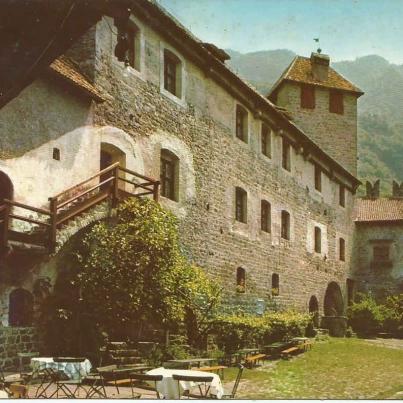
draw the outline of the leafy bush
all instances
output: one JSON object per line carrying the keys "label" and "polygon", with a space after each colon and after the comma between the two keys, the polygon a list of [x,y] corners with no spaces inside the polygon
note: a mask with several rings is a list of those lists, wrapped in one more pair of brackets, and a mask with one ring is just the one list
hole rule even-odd
{"label": "leafy bush", "polygon": [[311,320],[311,316],[307,314],[290,311],[284,312],[269,312],[261,316],[246,315],[242,316],[241,315],[223,316],[218,318],[214,324],[214,330],[217,336],[217,343],[219,347],[227,353],[231,353],[241,348],[254,346],[258,346],[293,337],[303,336],[306,328]]}

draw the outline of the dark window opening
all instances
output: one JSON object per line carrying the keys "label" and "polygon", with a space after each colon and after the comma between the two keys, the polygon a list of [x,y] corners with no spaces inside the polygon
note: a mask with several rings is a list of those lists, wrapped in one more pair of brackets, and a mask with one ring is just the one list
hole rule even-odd
{"label": "dark window opening", "polygon": [[246,110],[240,105],[236,105],[236,137],[245,142],[248,142],[248,115]]}
{"label": "dark window opening", "polygon": [[236,280],[237,292],[244,293],[246,288],[246,271],[242,267],[238,267],[237,269]]}
{"label": "dark window opening", "polygon": [[237,221],[245,223],[247,222],[247,192],[241,188],[237,187],[236,186],[235,197],[235,217]]}
{"label": "dark window opening", "polygon": [[179,166],[179,159],[172,153],[167,150],[162,150],[161,153],[160,179],[161,185],[161,195],[172,200],[176,201],[178,200]]}
{"label": "dark window opening", "polygon": [[270,203],[262,199],[261,204],[261,230],[265,232],[271,232],[271,207]]}
{"label": "dark window opening", "polygon": [[169,51],[170,50],[164,49],[164,88],[169,92],[178,97],[180,96],[180,82],[179,78],[180,74],[180,61],[176,55]]}
{"label": "dark window opening", "polygon": [[321,230],[319,227],[315,227],[314,230],[314,249],[316,253],[321,253]]}
{"label": "dark window opening", "polygon": [[291,171],[291,146],[288,141],[284,138],[282,140],[282,167],[288,171]]}
{"label": "dark window opening", "polygon": [[341,261],[345,261],[345,240],[342,238],[340,238],[339,241],[339,260]]}
{"label": "dark window opening", "polygon": [[270,158],[271,158],[271,132],[268,126],[262,124],[261,133],[261,150],[262,154]]}
{"label": "dark window opening", "polygon": [[345,192],[345,187],[343,185],[339,185],[339,205],[343,207],[345,207],[345,201],[346,197]]}
{"label": "dark window opening", "polygon": [[53,159],[59,161],[60,161],[60,149],[56,148],[53,148]]}
{"label": "dark window opening", "polygon": [[333,113],[342,114],[344,113],[343,93],[339,91],[330,91],[329,96],[329,111]]}
{"label": "dark window opening", "polygon": [[139,58],[140,54],[139,50],[139,31],[137,27],[132,24],[130,24],[127,29],[126,35],[128,46],[127,57],[127,61],[129,65],[137,70],[140,70],[140,62]]}
{"label": "dark window opening", "polygon": [[271,294],[273,296],[277,296],[280,294],[279,285],[279,275],[275,273],[273,273],[272,276]]}
{"label": "dark window opening", "polygon": [[317,165],[315,163],[314,168],[314,175],[315,189],[321,192],[322,188],[322,172],[321,168]]}
{"label": "dark window opening", "polygon": [[283,210],[282,209],[281,216],[281,236],[283,239],[290,240],[290,215],[287,211]]}
{"label": "dark window opening", "polygon": [[373,260],[376,262],[388,262],[390,259],[390,249],[389,245],[378,245],[373,247]]}
{"label": "dark window opening", "polygon": [[302,108],[310,109],[314,109],[315,107],[315,90],[314,86],[306,85],[302,85],[301,88],[301,93],[300,104]]}

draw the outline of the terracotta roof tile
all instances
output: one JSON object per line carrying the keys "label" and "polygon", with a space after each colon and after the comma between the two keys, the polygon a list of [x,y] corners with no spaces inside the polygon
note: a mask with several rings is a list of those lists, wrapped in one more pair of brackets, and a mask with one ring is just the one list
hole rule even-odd
{"label": "terracotta roof tile", "polygon": [[392,221],[396,221],[403,220],[403,199],[382,198],[374,199],[369,199],[361,198],[356,200],[354,219],[357,222]]}
{"label": "terracotta roof tile", "polygon": [[327,80],[323,81],[315,80],[312,74],[310,58],[300,56],[296,56],[290,65],[285,71],[278,81],[274,85],[270,91],[270,94],[276,89],[283,80],[287,80],[331,88],[357,93],[357,95],[361,95],[364,93],[358,88],[333,69],[330,66]]}
{"label": "terracotta roof tile", "polygon": [[59,76],[67,81],[72,84],[79,89],[83,91],[90,97],[99,102],[105,101],[105,97],[94,85],[90,83],[72,62],[65,57],[62,56],[54,60],[50,66],[50,69]]}

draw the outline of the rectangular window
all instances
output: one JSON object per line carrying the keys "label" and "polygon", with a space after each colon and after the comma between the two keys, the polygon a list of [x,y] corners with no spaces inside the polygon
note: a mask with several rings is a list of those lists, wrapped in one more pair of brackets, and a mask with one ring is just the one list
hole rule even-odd
{"label": "rectangular window", "polygon": [[344,113],[343,93],[339,91],[330,91],[329,96],[329,112],[333,113],[342,114]]}
{"label": "rectangular window", "polygon": [[290,215],[287,211],[283,210],[282,209],[281,216],[281,236],[283,239],[290,240]]}
{"label": "rectangular window", "polygon": [[321,230],[319,227],[315,227],[314,230],[314,249],[316,253],[321,253]]}
{"label": "rectangular window", "polygon": [[291,146],[288,141],[284,138],[282,140],[282,167],[288,171],[291,171]]}
{"label": "rectangular window", "polygon": [[247,112],[241,105],[237,105],[236,108],[236,137],[245,142],[247,142],[248,132],[248,125]]}
{"label": "rectangular window", "polygon": [[315,163],[314,168],[314,177],[315,189],[320,192],[321,192],[322,188],[322,172],[321,168],[317,165]]}
{"label": "rectangular window", "polygon": [[345,193],[345,187],[343,185],[339,185],[339,205],[343,207],[345,207],[346,196]]}
{"label": "rectangular window", "polygon": [[138,71],[138,64],[137,60],[138,56],[136,50],[136,42],[138,31],[135,27],[131,26],[127,28],[127,31],[126,35],[128,46],[127,57],[129,65],[133,68],[136,68]]}
{"label": "rectangular window", "polygon": [[262,154],[270,158],[271,158],[271,132],[268,126],[262,124],[261,131],[261,150]]}
{"label": "rectangular window", "polygon": [[389,245],[377,245],[373,247],[373,260],[376,262],[388,262],[389,260]]}
{"label": "rectangular window", "polygon": [[340,238],[339,241],[339,260],[341,261],[345,261],[345,240],[342,238]]}
{"label": "rectangular window", "polygon": [[164,54],[164,88],[168,91],[174,95],[178,95],[176,93],[176,89],[177,85],[176,80],[177,61],[171,56],[170,52],[166,50]]}
{"label": "rectangular window", "polygon": [[237,221],[245,223],[247,222],[247,195],[246,191],[241,188],[237,187],[236,189],[235,196],[235,217]]}
{"label": "rectangular window", "polygon": [[261,230],[265,232],[271,232],[271,208],[270,203],[262,199],[261,204]]}
{"label": "rectangular window", "polygon": [[161,169],[160,173],[161,189],[161,195],[175,201],[175,162],[171,159],[167,158],[162,155],[161,158]]}
{"label": "rectangular window", "polygon": [[315,87],[310,85],[301,85],[301,87],[300,104],[302,108],[310,109],[314,109],[315,107]]}

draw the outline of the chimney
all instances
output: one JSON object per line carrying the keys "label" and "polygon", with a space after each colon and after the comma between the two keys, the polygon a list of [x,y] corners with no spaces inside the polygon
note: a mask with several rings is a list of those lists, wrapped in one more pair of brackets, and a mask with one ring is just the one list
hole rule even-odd
{"label": "chimney", "polygon": [[312,52],[311,55],[310,62],[311,60],[311,69],[314,80],[319,81],[323,81],[327,80],[329,68],[330,60],[329,56],[327,55]]}
{"label": "chimney", "polygon": [[399,183],[393,180],[392,185],[392,197],[395,198],[403,198],[403,182],[399,184]]}
{"label": "chimney", "polygon": [[380,181],[378,178],[377,182],[376,180],[373,185],[368,181],[366,181],[366,198],[372,199],[376,199],[379,198],[380,192]]}

